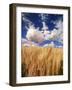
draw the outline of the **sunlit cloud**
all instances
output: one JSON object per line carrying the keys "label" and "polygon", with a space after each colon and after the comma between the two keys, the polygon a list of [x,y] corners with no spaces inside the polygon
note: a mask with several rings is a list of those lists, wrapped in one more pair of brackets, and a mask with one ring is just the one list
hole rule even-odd
{"label": "sunlit cloud", "polygon": [[[51,32],[50,31],[47,31],[47,33],[45,34],[45,38],[46,40],[57,40],[57,39],[61,40],[61,43],[63,39],[63,22],[61,20],[58,20],[58,21],[54,22],[56,25],[55,25],[55,28]],[[50,32],[50,33],[49,32]]]}
{"label": "sunlit cloud", "polygon": [[44,41],[44,37],[43,33],[41,33],[38,29],[37,27],[37,29],[32,25],[31,25],[28,30],[27,33],[26,38],[29,40],[39,43]]}
{"label": "sunlit cloud", "polygon": [[[39,43],[43,42],[45,40],[59,40],[62,44],[63,42],[63,22],[62,21],[58,21],[56,24],[56,27],[57,29],[54,28],[52,31],[46,30],[43,32],[38,30],[38,28],[35,28],[34,25],[30,25],[27,32],[26,38],[31,41],[33,41]],[[51,44],[53,45],[52,42]]]}
{"label": "sunlit cloud", "polygon": [[54,26],[53,30],[49,30],[48,24],[47,26],[45,20],[46,22],[46,18],[48,21],[48,15],[40,14],[39,14],[42,25],[41,29],[40,27],[36,28],[33,22],[26,17],[24,15],[23,18],[22,18],[24,22],[28,24],[28,26],[24,26],[27,30],[25,38],[26,38],[27,42],[25,42],[25,45],[37,45],[45,41],[46,40],[51,40],[51,43],[46,43],[42,46],[48,46],[55,47],[56,46],[54,42],[55,40],[63,44],[63,21],[60,19],[53,21],[51,22],[54,23],[55,26]]}

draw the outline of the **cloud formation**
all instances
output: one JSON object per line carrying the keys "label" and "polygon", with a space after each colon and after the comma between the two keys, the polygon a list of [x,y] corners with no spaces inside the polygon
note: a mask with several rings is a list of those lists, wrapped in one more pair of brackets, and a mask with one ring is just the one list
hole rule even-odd
{"label": "cloud formation", "polygon": [[[44,43],[43,47],[44,46],[50,46],[55,47],[56,46],[54,42],[55,41],[57,41],[63,44],[63,21],[60,19],[56,20],[58,21],[53,21],[51,22],[55,24],[55,28],[54,26],[53,30],[49,30],[48,24],[47,26],[45,22],[46,16],[45,18],[43,14],[41,14],[41,19],[42,21],[41,22],[43,26],[40,31],[39,28],[35,28],[34,24],[35,23],[31,22],[32,21],[27,18],[23,16],[23,20],[26,24],[27,23],[28,26],[25,26],[26,29],[27,27],[26,39],[27,41],[24,40],[24,44],[25,42],[27,46],[30,45],[36,45],[41,43],[45,41],[47,41],[47,43]],[[52,43],[48,43],[48,40],[52,41],[50,42]]]}
{"label": "cloud formation", "polygon": [[45,38],[47,40],[60,40],[62,43],[63,39],[63,22],[61,20],[57,20],[59,21],[53,22],[56,24],[54,29],[50,32],[51,31],[46,31]]}
{"label": "cloud formation", "polygon": [[[56,21],[56,23],[55,27],[52,31],[46,30],[42,31],[44,32],[38,30],[38,28],[35,28],[34,25],[30,25],[27,32],[26,38],[31,41],[33,41],[39,43],[43,42],[45,40],[59,40],[62,44],[63,42],[63,22],[60,20]],[[56,30],[56,28],[57,28],[57,29]]]}
{"label": "cloud formation", "polygon": [[27,33],[26,37],[27,39],[35,42],[40,43],[44,41],[44,37],[43,33],[42,33],[32,25],[31,25],[28,30]]}

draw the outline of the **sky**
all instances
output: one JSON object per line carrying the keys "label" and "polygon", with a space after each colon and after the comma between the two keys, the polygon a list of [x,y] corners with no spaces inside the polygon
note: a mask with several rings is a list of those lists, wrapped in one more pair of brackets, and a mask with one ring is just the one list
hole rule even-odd
{"label": "sky", "polygon": [[61,14],[52,14],[38,13],[28,13],[22,12],[21,15],[21,35],[22,39],[33,42],[40,45],[41,46],[45,46],[49,44],[54,44],[56,46],[61,46],[59,45],[63,46],[63,15]]}

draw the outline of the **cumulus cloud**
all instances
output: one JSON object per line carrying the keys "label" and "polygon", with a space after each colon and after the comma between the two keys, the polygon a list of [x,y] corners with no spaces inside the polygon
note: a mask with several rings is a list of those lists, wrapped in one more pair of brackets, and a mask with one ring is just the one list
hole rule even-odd
{"label": "cumulus cloud", "polygon": [[23,13],[23,18],[22,18],[24,22],[28,24],[28,28],[26,25],[25,28],[27,28],[27,32],[26,37],[28,40],[33,41],[39,43],[43,41],[44,41],[44,36],[42,32],[38,30],[40,29],[39,28],[35,28],[32,22],[24,16],[24,15]]}
{"label": "cumulus cloud", "polygon": [[62,40],[63,42],[63,22],[60,20],[57,21],[53,23],[55,23],[55,27],[51,32],[49,31],[45,31],[45,39],[48,40],[60,40],[63,44]]}
{"label": "cumulus cloud", "polygon": [[[35,28],[34,25],[30,25],[27,32],[26,38],[31,41],[33,41],[39,43],[43,42],[45,40],[59,40],[62,44],[63,42],[63,22],[61,20],[57,20],[59,21],[56,21],[56,25],[54,26],[57,27],[52,30],[53,31],[45,30],[42,32],[37,29],[39,28]],[[56,28],[57,28],[57,29],[56,30]]]}
{"label": "cumulus cloud", "polygon": [[[55,24],[55,28],[51,31],[47,29],[49,29],[47,25],[46,27],[45,21],[44,23],[46,17],[43,16],[45,15],[41,14],[41,17],[43,26],[41,31],[39,31],[39,29],[34,27],[33,23],[25,17],[23,17],[23,20],[28,23],[27,32],[26,37],[28,41],[27,44],[31,43],[29,41],[33,42],[40,43],[46,40],[57,40],[62,43],[63,43],[63,21],[62,20],[58,20],[53,22]],[[49,43],[51,44],[47,44],[44,46],[50,46],[54,47],[55,46],[53,42]]]}
{"label": "cumulus cloud", "polygon": [[32,25],[31,25],[28,30],[27,33],[26,38],[29,40],[39,43],[44,41],[44,37],[43,33],[42,33]]}
{"label": "cumulus cloud", "polygon": [[56,38],[57,34],[57,30],[55,28],[54,30],[50,32],[51,31],[45,31],[45,39],[48,40],[52,40]]}
{"label": "cumulus cloud", "polygon": [[57,35],[56,38],[62,41],[63,41],[63,23],[60,19],[56,24],[57,31]]}

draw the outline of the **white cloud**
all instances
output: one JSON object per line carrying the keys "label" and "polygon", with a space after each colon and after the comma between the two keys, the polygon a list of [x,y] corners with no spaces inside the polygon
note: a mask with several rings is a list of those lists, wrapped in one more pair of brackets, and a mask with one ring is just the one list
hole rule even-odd
{"label": "white cloud", "polygon": [[[23,18],[22,18],[24,22],[28,24],[29,26],[32,25],[32,22],[23,15]],[[26,26],[26,28],[27,28],[27,27]]]}
{"label": "white cloud", "polygon": [[43,47],[48,47],[49,45],[50,44],[47,44],[43,45]]}
{"label": "white cloud", "polygon": [[26,27],[28,31],[27,32],[26,38],[31,41],[34,41],[39,43],[43,41],[44,41],[44,37],[43,33],[38,30],[38,28],[35,28],[32,22],[29,20],[24,16],[23,15],[23,20],[27,23],[29,27]]}
{"label": "white cloud", "polygon": [[57,34],[57,30],[55,28],[54,30],[50,32],[50,31],[45,32],[45,39],[48,40],[52,39],[52,40],[56,38]]}
{"label": "white cloud", "polygon": [[55,46],[54,42],[50,42],[52,43],[46,44],[42,47],[55,47]]}
{"label": "white cloud", "polygon": [[36,43],[23,38],[21,40],[23,46],[38,46],[38,44]]}
{"label": "white cloud", "polygon": [[51,47],[54,47],[55,46],[54,42],[52,42],[48,45]]}
{"label": "white cloud", "polygon": [[54,22],[55,26],[55,28],[57,28],[59,34],[62,33],[63,33],[63,21],[60,19]]}
{"label": "white cloud", "polygon": [[63,42],[63,22],[61,20],[57,20],[59,21],[53,22],[57,25],[55,26],[57,29],[54,28],[50,33],[50,31],[46,31],[45,34],[45,39],[48,40],[60,40],[62,44]]}
{"label": "white cloud", "polygon": [[[58,30],[56,38],[58,39],[59,37],[59,40],[63,41],[63,23],[60,19],[56,24],[56,28],[58,28],[57,32]],[[63,42],[62,41],[62,43],[63,43]]]}
{"label": "white cloud", "polygon": [[44,36],[42,32],[41,32],[32,25],[31,25],[28,30],[27,33],[26,38],[29,40],[34,41],[39,43],[43,41],[44,41]]}
{"label": "white cloud", "polygon": [[[43,24],[43,28],[42,29],[43,31],[39,31],[38,28],[35,28],[32,22],[26,18],[24,17],[23,16],[23,20],[27,22],[29,25],[29,29],[27,26],[28,31],[27,32],[26,38],[31,41],[34,41],[40,43],[44,41],[45,40],[59,40],[62,44],[63,42],[63,24],[62,20],[60,20],[54,21],[55,26],[57,29],[54,28],[52,31],[48,30],[48,26],[44,25],[46,24],[42,22]],[[44,20],[45,18],[43,14],[41,14],[41,19]],[[44,30],[43,29],[44,27]],[[45,31],[45,29],[46,29],[46,30]]]}
{"label": "white cloud", "polygon": [[23,15],[23,20],[27,23],[29,27],[26,27],[28,31],[27,32],[26,38],[31,41],[34,41],[39,43],[43,41],[44,41],[44,36],[42,32],[40,31],[39,30],[39,29],[34,27],[33,23],[29,20]]}
{"label": "white cloud", "polygon": [[58,20],[56,23],[56,27],[60,30],[64,29],[63,28],[63,24],[62,20]]}

